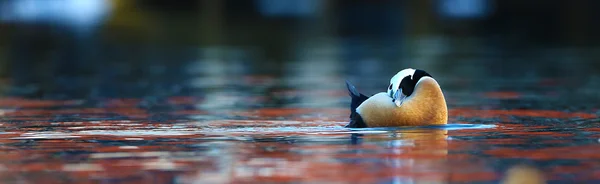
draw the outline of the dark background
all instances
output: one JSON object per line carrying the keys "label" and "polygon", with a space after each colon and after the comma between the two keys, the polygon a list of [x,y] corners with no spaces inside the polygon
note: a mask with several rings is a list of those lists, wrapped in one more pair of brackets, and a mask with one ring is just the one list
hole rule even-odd
{"label": "dark background", "polygon": [[[365,87],[378,88],[387,86],[388,78],[401,69],[409,67],[425,69],[440,81],[472,80],[472,85],[445,87],[466,90],[488,88],[500,91],[493,84],[504,82],[538,80],[563,81],[567,90],[595,90],[598,80],[600,49],[599,35],[600,1],[592,0],[563,1],[559,0],[532,1],[512,0],[247,0],[198,1],[144,0],[0,0],[0,73],[3,79],[2,88],[3,94],[39,98],[55,98],[64,99],[81,98],[201,95],[206,88],[222,88],[241,89],[248,88],[237,81],[248,76],[269,76],[280,79],[309,80],[305,83],[282,82],[281,87],[299,88],[319,85],[342,89],[344,79],[353,80]],[[318,84],[324,76],[339,78],[339,84]]]}

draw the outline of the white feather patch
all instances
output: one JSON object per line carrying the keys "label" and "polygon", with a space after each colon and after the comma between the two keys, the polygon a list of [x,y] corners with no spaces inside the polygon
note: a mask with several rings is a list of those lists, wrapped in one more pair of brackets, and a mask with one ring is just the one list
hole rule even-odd
{"label": "white feather patch", "polygon": [[416,70],[412,68],[408,68],[400,71],[390,79],[390,84],[392,85],[392,89],[389,89],[388,87],[387,94],[391,96],[393,94],[397,91],[401,81],[403,79],[407,76],[410,76],[412,80],[412,77],[414,74]]}

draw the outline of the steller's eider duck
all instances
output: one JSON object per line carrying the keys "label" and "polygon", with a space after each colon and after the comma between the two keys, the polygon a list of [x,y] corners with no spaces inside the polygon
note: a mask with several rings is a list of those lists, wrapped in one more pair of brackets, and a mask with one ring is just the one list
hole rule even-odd
{"label": "steller's eider duck", "polygon": [[413,126],[430,125],[439,125],[446,124],[448,119],[446,102],[440,86],[432,76],[423,70],[408,68],[399,72],[391,78],[387,92],[381,92],[369,97],[363,94],[359,93],[353,85],[346,81],[347,88],[352,99],[351,106],[350,123],[344,127],[351,128],[382,127]]}

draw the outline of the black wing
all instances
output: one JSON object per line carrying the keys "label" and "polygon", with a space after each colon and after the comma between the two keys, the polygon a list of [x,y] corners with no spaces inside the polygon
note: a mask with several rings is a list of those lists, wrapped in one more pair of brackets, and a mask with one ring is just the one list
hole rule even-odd
{"label": "black wing", "polygon": [[357,112],[352,112],[351,115],[349,124],[346,125],[345,128],[366,128],[368,127],[360,115],[361,114],[355,113]]}
{"label": "black wing", "polygon": [[348,81],[346,81],[346,85],[348,89],[351,100],[350,111],[351,109],[350,119],[350,123],[344,127],[349,128],[366,128],[367,126],[364,122],[361,116],[356,112],[356,108],[361,105],[364,101],[368,99],[368,97],[358,92],[354,86]]}

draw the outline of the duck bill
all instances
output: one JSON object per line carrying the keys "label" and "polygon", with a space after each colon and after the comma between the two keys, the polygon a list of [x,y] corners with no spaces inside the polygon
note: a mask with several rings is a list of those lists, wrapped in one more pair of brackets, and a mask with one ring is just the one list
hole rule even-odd
{"label": "duck bill", "polygon": [[393,98],[393,102],[397,105],[395,106],[400,107],[403,103],[407,96],[402,93],[402,90],[398,90],[394,95]]}

